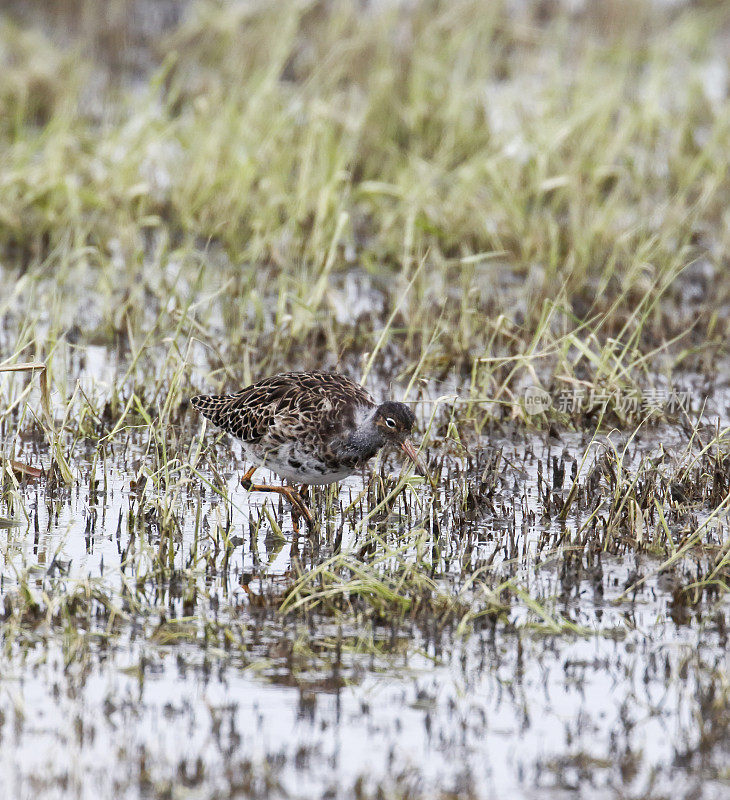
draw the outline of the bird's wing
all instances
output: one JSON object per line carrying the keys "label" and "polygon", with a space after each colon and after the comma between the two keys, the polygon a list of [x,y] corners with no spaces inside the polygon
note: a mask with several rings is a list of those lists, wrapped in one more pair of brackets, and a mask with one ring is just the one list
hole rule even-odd
{"label": "bird's wing", "polygon": [[215,424],[246,442],[257,442],[275,429],[293,432],[315,428],[324,432],[352,423],[351,416],[357,407],[373,407],[374,402],[368,393],[360,386],[342,375],[316,372],[280,374],[263,380],[231,395],[192,397],[190,403]]}

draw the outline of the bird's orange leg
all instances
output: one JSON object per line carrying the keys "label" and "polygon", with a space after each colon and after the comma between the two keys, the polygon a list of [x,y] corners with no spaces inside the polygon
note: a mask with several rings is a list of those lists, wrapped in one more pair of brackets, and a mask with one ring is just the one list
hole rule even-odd
{"label": "bird's orange leg", "polygon": [[256,491],[277,493],[287,498],[300,515],[304,517],[310,527],[312,527],[314,523],[311,513],[298,493],[292,488],[285,486],[255,484],[250,480],[255,471],[256,467],[252,467],[241,477],[240,482],[243,488],[250,492]]}
{"label": "bird's orange leg", "polygon": [[[306,505],[309,497],[309,487],[306,485],[302,485],[297,492],[302,504]],[[295,534],[299,532],[298,519],[299,521],[299,512],[293,507],[292,514],[292,523]]]}

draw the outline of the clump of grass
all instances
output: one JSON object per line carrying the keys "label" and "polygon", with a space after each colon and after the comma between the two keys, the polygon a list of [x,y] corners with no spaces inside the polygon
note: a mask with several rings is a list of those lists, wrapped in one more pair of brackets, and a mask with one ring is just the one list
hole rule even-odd
{"label": "clump of grass", "polygon": [[499,591],[490,596],[492,601],[477,609],[464,599],[467,593],[464,589],[454,592],[433,577],[437,565],[425,563],[429,554],[428,537],[415,531],[410,534],[412,538],[394,547],[372,538],[357,552],[336,554],[313,569],[302,573],[296,582],[287,592],[281,604],[281,612],[292,612],[299,609],[316,610],[352,614],[365,613],[376,621],[384,622],[394,618],[416,618],[422,615],[441,624],[489,614],[497,615],[506,609],[499,602]]}
{"label": "clump of grass", "polygon": [[[51,468],[55,469],[65,484],[70,484],[74,480],[71,471],[64,455],[61,443],[57,435],[54,418],[52,414],[46,364],[37,362],[0,365],[0,373],[15,373],[20,372],[40,375],[40,394],[42,414],[42,420],[50,446],[52,462]],[[26,465],[19,464],[16,470],[26,474],[38,476],[37,468],[33,468]]]}

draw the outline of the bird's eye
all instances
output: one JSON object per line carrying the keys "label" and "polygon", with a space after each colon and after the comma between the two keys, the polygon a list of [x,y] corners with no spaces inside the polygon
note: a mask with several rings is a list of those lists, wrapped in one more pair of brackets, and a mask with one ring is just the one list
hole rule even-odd
{"label": "bird's eye", "polygon": [[390,428],[394,428],[397,426],[396,425],[395,421],[391,418],[386,418],[385,423],[386,421],[386,425]]}

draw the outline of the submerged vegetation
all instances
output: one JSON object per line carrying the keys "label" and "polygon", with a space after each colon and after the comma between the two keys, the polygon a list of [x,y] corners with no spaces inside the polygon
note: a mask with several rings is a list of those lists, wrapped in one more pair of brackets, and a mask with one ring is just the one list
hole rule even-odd
{"label": "submerged vegetation", "polygon": [[[730,16],[724,3],[601,2],[175,2],[59,0],[53,3],[9,3],[0,20],[0,642],[0,785],[17,796],[448,798],[580,793],[592,797],[724,796],[727,791],[730,447],[730,269],[730,69],[727,58]],[[186,399],[200,391],[227,391],[281,369],[338,368],[382,395],[413,402],[436,490],[386,456],[368,473],[315,493],[316,530],[297,533],[281,499],[249,496],[237,484],[243,465],[235,442],[204,427]]]}

